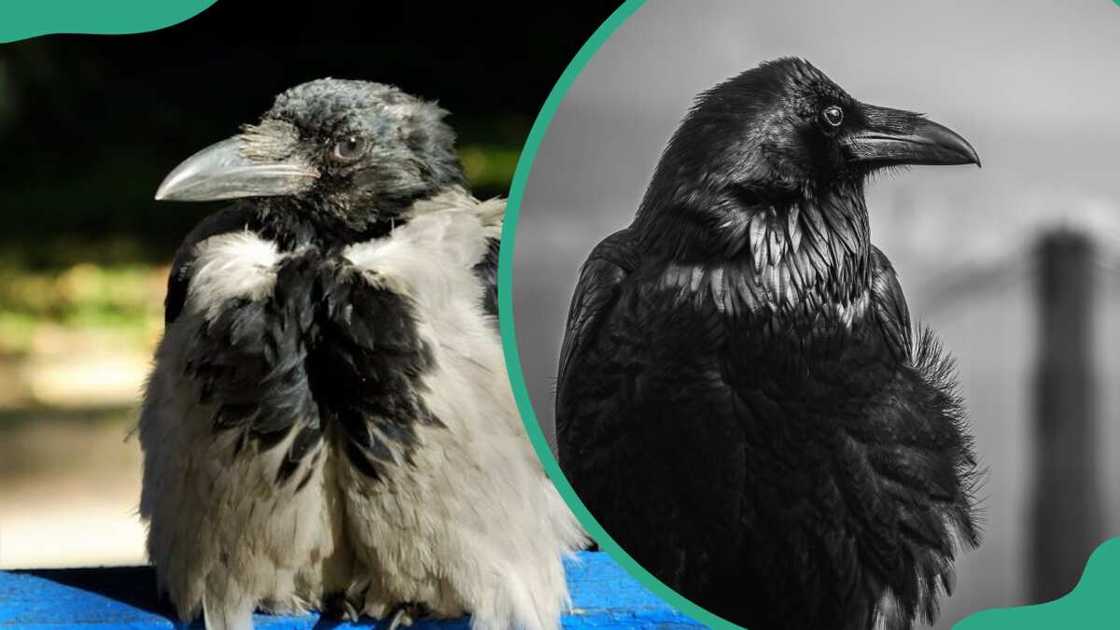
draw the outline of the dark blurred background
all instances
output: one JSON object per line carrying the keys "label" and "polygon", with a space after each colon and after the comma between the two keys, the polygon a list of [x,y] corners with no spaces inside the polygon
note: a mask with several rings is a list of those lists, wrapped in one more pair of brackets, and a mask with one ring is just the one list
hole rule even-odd
{"label": "dark blurred background", "polygon": [[153,203],[151,196],[164,175],[194,151],[237,132],[239,124],[255,121],[280,91],[307,80],[328,76],[387,82],[439,103],[451,112],[465,169],[478,196],[504,195],[522,143],[543,100],[572,56],[618,2],[507,6],[478,3],[404,3],[323,2],[299,5],[223,0],[189,22],[151,33],[117,37],[56,35],[0,46],[0,568],[142,562],[143,529],[134,514],[139,488],[139,454],[136,439],[127,440],[153,345],[162,331],[162,301],[168,261],[186,230],[216,206]]}
{"label": "dark blurred background", "polygon": [[574,83],[545,136],[528,180],[516,241],[513,295],[520,353],[535,411],[549,434],[553,425],[553,389],[565,316],[580,266],[595,243],[631,221],[663,146],[697,93],[768,58],[803,55],[859,100],[924,112],[970,139],[983,160],[983,168],[921,167],[875,178],[867,188],[873,241],[894,261],[915,319],[932,325],[956,359],[979,455],[989,472],[980,493],[986,540],[958,561],[958,592],[945,602],[939,628],[948,628],[970,611],[1052,598],[1072,588],[1090,551],[1108,535],[1120,535],[1120,255],[1120,7],[1112,0],[1065,2],[1046,0],[917,3],[882,0],[709,0],[701,2],[650,0],[608,40]]}

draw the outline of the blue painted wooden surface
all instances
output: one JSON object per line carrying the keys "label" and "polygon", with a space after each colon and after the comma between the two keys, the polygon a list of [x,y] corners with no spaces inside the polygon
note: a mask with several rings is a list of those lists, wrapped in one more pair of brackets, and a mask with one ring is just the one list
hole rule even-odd
{"label": "blue painted wooden surface", "polygon": [[[143,630],[176,628],[169,606],[156,597],[154,571],[149,567],[14,571],[0,571],[0,628],[60,629],[95,626]],[[698,623],[674,610],[639,584],[605,554],[585,552],[566,565],[574,609],[563,617],[563,628],[574,630],[605,630],[627,628],[665,629],[702,627]],[[349,623],[320,620],[317,615],[294,617],[256,615],[255,626],[264,629],[367,628],[386,625],[371,620]],[[468,620],[420,621],[412,626],[413,630],[434,629],[469,629]]]}

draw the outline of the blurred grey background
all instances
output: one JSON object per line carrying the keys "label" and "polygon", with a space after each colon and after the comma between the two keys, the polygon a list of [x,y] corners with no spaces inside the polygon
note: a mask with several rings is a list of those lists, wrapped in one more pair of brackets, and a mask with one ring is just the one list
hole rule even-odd
{"label": "blurred grey background", "polygon": [[[1120,397],[1120,145],[1120,8],[1112,0],[906,3],[866,0],[761,2],[650,0],[602,46],[563,101],[532,166],[517,233],[514,275],[515,317],[524,372],[538,418],[551,435],[555,371],[568,304],[581,264],[597,241],[630,222],[660,153],[695,94],[763,60],[790,55],[807,58],[859,100],[925,112],[968,138],[982,155],[984,168],[922,167],[873,181],[868,188],[874,242],[890,256],[899,272],[915,318],[934,326],[956,358],[980,457],[989,471],[981,493],[986,525],[985,543],[959,560],[957,593],[944,603],[940,629],[979,609],[1024,604],[1036,594],[1069,590],[1091,547],[1120,528]],[[1088,235],[1092,256],[1078,293],[1086,295],[1087,374],[1063,385],[1094,399],[1083,414],[1079,460],[1092,462],[1095,490],[1065,474],[1061,457],[1044,468],[1054,436],[1038,431],[1039,365],[1051,359],[1041,347],[1038,238],[1057,229]],[[1076,565],[1040,591],[1030,576],[1047,575],[1044,548]],[[1061,507],[1062,498],[1089,493],[1097,514],[1071,516]]]}

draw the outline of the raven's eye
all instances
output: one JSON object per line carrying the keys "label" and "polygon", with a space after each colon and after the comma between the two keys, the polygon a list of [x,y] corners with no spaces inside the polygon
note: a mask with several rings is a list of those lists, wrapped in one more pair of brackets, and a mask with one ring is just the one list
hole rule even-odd
{"label": "raven's eye", "polygon": [[844,113],[840,106],[832,105],[825,108],[821,111],[822,120],[829,126],[834,128],[838,127],[843,123]]}
{"label": "raven's eye", "polygon": [[365,147],[365,143],[361,138],[354,136],[350,136],[335,143],[332,152],[332,157],[336,160],[342,162],[349,162],[358,158],[364,153]]}

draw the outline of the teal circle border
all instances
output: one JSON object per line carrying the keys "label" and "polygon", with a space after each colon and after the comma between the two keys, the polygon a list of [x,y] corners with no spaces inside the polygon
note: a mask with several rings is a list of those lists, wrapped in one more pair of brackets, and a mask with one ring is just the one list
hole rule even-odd
{"label": "teal circle border", "polygon": [[[531,441],[548,475],[587,532],[598,542],[599,546],[645,587],[680,611],[713,628],[722,629],[737,629],[741,627],[711,613],[678,594],[642,567],[614,541],[587,509],[563,474],[541,428],[524,380],[515,327],[513,301],[513,265],[517,227],[528,178],[534,160],[558,108],[579,75],[608,38],[629,18],[645,4],[645,0],[627,0],[609,16],[583,45],[561,75],[543,105],[532,127],[517,163],[508,199],[498,265],[499,325],[508,372],[516,402]],[[1120,619],[1120,601],[1100,595],[1099,583],[1114,584],[1120,577],[1120,538],[1115,538],[1099,546],[1087,565],[1084,577],[1070,594],[1044,604],[975,612],[954,624],[954,630],[983,630],[992,629],[1041,630],[1055,627],[1053,623],[1074,621],[1087,629],[1102,621]]]}
{"label": "teal circle border", "polygon": [[642,567],[615,542],[585,507],[564,475],[550,449],[533,408],[523,376],[513,314],[513,264],[517,225],[529,174],[544,137],[559,107],[575,80],[606,40],[632,15],[644,4],[646,0],[627,0],[608,17],[583,45],[560,76],[544,103],[531,129],[517,163],[508,199],[503,229],[498,268],[499,324],[507,368],[517,405],[533,445],[548,475],[587,532],[598,542],[599,546],[645,587],[680,611],[711,627],[721,629],[736,629],[741,628],[709,612],[678,594]]}

